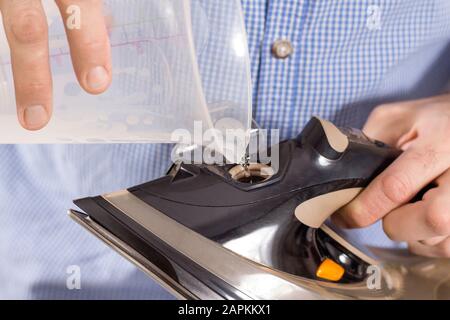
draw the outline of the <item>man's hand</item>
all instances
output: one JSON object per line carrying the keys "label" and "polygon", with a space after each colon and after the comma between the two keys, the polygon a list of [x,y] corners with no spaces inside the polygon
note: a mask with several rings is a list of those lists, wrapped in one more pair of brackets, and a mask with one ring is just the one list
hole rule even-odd
{"label": "man's hand", "polygon": [[[40,0],[0,0],[0,8],[10,49],[16,96],[18,119],[23,127],[30,130],[38,130],[44,127],[50,119],[52,112],[52,82],[49,58],[48,26],[44,11]],[[80,29],[66,30],[74,69],[80,84],[86,91],[92,94],[99,94],[107,89],[111,80],[111,63],[109,39],[102,11],[102,0],[56,0],[64,22],[68,17],[67,8],[71,5],[78,5],[81,11],[81,24]]]}
{"label": "man's hand", "polygon": [[[339,211],[333,218],[338,224],[349,227],[364,227],[372,224],[378,220],[383,219],[383,226],[386,233],[391,239],[398,241],[407,241],[412,252],[421,255],[432,257],[450,257],[450,94],[427,99],[380,106],[374,110],[365,126],[364,131],[368,136],[401,148],[404,152],[392,165],[379,176],[351,203]],[[409,203],[422,189],[434,182],[436,187],[426,192],[422,200],[414,203]]]}

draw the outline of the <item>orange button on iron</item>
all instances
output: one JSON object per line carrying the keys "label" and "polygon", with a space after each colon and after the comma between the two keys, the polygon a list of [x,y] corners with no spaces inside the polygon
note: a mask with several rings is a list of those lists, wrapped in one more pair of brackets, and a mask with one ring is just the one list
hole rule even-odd
{"label": "orange button on iron", "polygon": [[323,261],[319,267],[316,272],[316,276],[319,278],[327,280],[336,282],[342,279],[343,275],[344,275],[345,271],[343,267],[332,260],[327,258]]}

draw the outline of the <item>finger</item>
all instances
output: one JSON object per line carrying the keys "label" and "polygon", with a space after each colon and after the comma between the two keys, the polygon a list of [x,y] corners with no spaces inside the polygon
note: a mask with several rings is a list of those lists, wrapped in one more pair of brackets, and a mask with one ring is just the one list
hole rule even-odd
{"label": "finger", "polygon": [[436,258],[450,258],[450,236],[445,239],[434,246],[430,246],[423,244],[419,242],[412,242],[408,243],[409,249],[412,253],[422,256]]}
{"label": "finger", "polygon": [[438,154],[432,147],[424,147],[419,149],[411,148],[402,154],[395,162],[376,178],[357,198],[344,208],[340,210],[338,214],[342,215],[342,219],[346,220],[349,227],[364,227],[372,224],[383,217],[388,213],[399,206],[408,202],[422,189],[446,170],[449,163],[448,154]]}
{"label": "finger", "polygon": [[446,172],[437,178],[436,181],[437,186],[446,190],[449,190],[450,188],[450,170],[449,168]]}
{"label": "finger", "polygon": [[24,128],[31,130],[37,130],[43,128],[49,121],[52,111],[52,84],[49,60],[48,37],[48,27],[43,8],[39,0],[20,0],[12,1],[4,0],[0,2],[0,9],[2,13],[6,33],[11,52],[11,57],[17,106],[17,112],[19,121]]}
{"label": "finger", "polygon": [[392,211],[383,220],[383,225],[385,233],[393,240],[398,241],[417,241],[429,239],[422,244],[436,244],[440,237],[446,237],[450,235],[450,193],[444,192],[442,190],[436,189],[434,197],[425,201],[420,201],[412,204],[408,204]]}
{"label": "finger", "polygon": [[419,242],[424,245],[429,246],[434,246],[445,240],[448,237],[444,236],[439,236],[441,237],[435,237],[430,239],[424,240],[420,240]]}
{"label": "finger", "polygon": [[102,0],[57,0],[58,6],[65,22],[66,30],[70,47],[72,60],[76,75],[81,86],[88,92],[94,94],[98,94],[104,92],[110,84],[112,71],[111,64],[111,53],[108,35],[103,12]]}
{"label": "finger", "polygon": [[408,204],[392,211],[383,219],[383,226],[386,233],[391,239],[398,241],[421,241],[422,244],[429,245],[434,245],[450,235],[450,187],[450,170],[448,170],[436,180],[437,187],[426,192],[422,200],[412,204]]}
{"label": "finger", "polygon": [[416,108],[420,103],[420,101],[416,101],[412,102],[407,102],[383,105],[374,109],[370,115],[363,129],[364,133],[371,138],[379,140],[391,145],[396,145],[397,141],[409,131],[414,122],[416,114]]}

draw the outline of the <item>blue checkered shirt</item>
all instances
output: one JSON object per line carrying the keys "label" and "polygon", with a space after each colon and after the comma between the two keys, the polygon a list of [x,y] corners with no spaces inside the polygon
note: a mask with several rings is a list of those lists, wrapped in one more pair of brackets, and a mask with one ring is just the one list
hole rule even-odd
{"label": "blue checkered shirt", "polygon": [[[252,65],[254,116],[261,127],[281,129],[282,138],[294,137],[310,117],[316,115],[335,121],[338,125],[362,126],[370,111],[378,104],[435,95],[445,90],[450,74],[450,0],[437,0],[243,0]],[[158,145],[62,145],[56,146],[6,145],[0,147],[0,298],[60,298],[65,299],[134,298],[171,298],[168,294],[121,257],[67,218],[65,213],[74,198],[110,192],[144,182],[162,175],[169,164],[170,147]],[[392,245],[383,235],[378,225],[361,232],[360,236],[369,243],[385,246]],[[290,40],[294,53],[286,60],[277,59],[272,53],[272,44],[279,39]],[[66,286],[68,266],[79,265],[81,272],[81,290],[68,290]]]}

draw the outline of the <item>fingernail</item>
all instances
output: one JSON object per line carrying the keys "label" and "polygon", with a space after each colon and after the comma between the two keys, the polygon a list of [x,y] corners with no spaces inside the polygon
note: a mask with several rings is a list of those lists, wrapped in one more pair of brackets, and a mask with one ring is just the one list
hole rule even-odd
{"label": "fingernail", "polygon": [[90,89],[95,90],[104,87],[108,84],[109,80],[109,76],[107,71],[104,67],[98,66],[90,70],[87,76],[87,84]]}
{"label": "fingernail", "polygon": [[29,129],[34,130],[39,129],[46,125],[48,121],[48,115],[46,109],[41,105],[34,105],[36,106],[31,106],[26,108],[24,111],[23,119],[26,127]]}

